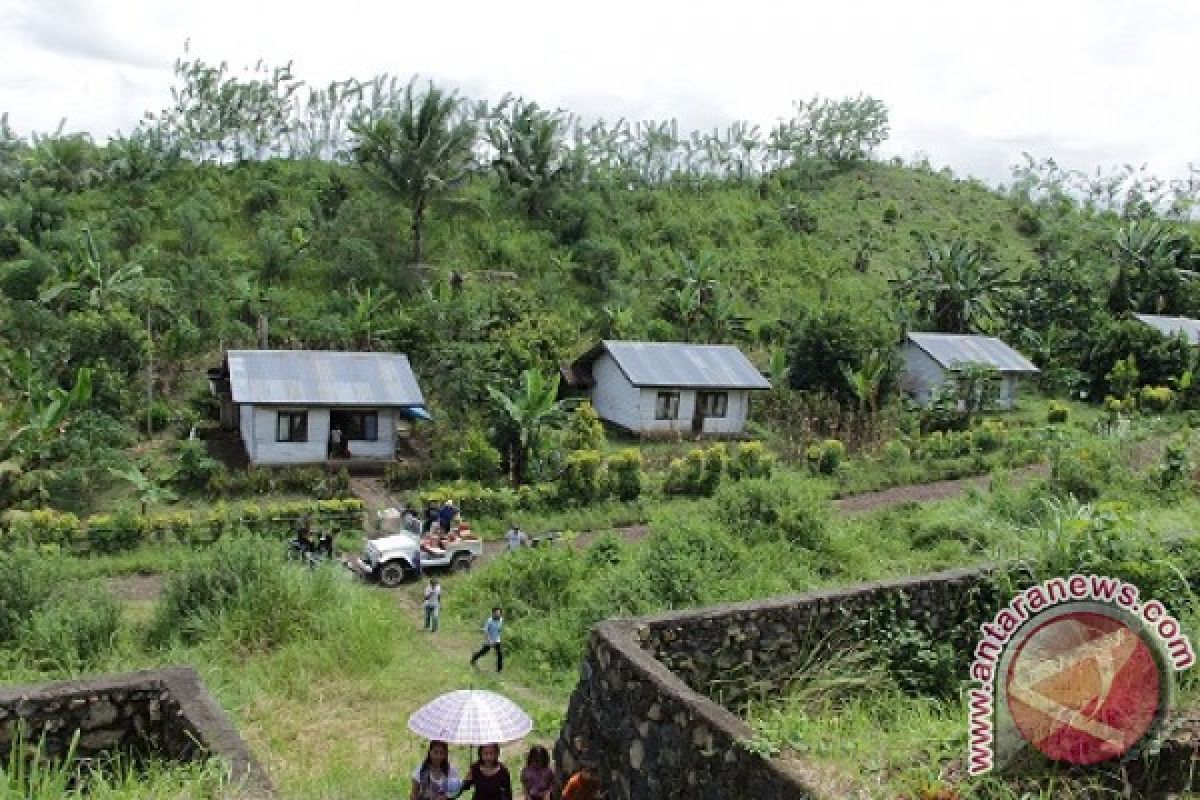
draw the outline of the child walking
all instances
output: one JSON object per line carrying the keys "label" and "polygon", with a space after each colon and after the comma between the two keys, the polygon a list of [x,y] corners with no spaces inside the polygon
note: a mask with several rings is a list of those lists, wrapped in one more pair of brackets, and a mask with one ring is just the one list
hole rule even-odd
{"label": "child walking", "polygon": [[440,610],[441,587],[438,579],[432,577],[424,591],[424,629],[436,633],[438,629]]}
{"label": "child walking", "polygon": [[503,625],[502,608],[498,606],[493,608],[491,614],[484,623],[483,630],[485,637],[485,641],[481,649],[474,654],[470,660],[471,666],[475,666],[477,661],[490,650],[494,650],[496,654],[496,670],[501,673],[503,665],[503,655],[501,641],[501,636]]}

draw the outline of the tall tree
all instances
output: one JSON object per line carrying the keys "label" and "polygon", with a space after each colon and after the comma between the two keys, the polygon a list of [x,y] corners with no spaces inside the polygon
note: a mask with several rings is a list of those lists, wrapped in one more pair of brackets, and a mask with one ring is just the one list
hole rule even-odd
{"label": "tall tree", "polygon": [[522,373],[520,387],[513,394],[505,394],[494,387],[488,387],[489,394],[505,416],[509,434],[510,457],[514,481],[520,486],[528,476],[531,459],[536,457],[542,433],[546,428],[562,423],[566,417],[566,402],[558,399],[559,378],[549,379],[536,370],[528,369]]}
{"label": "tall tree", "polygon": [[534,103],[517,99],[511,103],[507,114],[498,116],[488,129],[488,139],[497,152],[491,164],[507,184],[516,188],[523,196],[526,214],[533,220],[544,216],[556,193],[568,174],[570,162],[564,139],[567,121],[563,113],[543,110]]}
{"label": "tall tree", "polygon": [[981,247],[960,239],[946,244],[925,236],[922,240],[925,261],[904,274],[897,282],[900,293],[914,302],[918,318],[933,325],[938,331],[950,333],[970,333],[986,329],[997,320],[1009,292],[1015,285],[1002,266],[991,263]]}
{"label": "tall tree", "polygon": [[434,201],[454,202],[456,190],[465,183],[473,166],[477,127],[466,103],[454,92],[449,92],[429,84],[424,91],[417,90],[414,79],[382,109],[362,115],[350,125],[357,139],[353,152],[356,162],[375,184],[409,204],[412,215],[412,263],[420,263],[423,255],[423,234],[426,215]]}

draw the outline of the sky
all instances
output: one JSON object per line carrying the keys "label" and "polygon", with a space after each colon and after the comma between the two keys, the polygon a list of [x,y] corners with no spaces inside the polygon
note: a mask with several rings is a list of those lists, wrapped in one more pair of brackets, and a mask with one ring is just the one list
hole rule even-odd
{"label": "sky", "polygon": [[460,88],[469,96],[496,99],[509,92],[591,117],[678,118],[682,128],[711,128],[742,118],[767,127],[790,112],[792,101],[817,95],[838,97],[865,92],[886,101],[893,131],[883,155],[927,156],[934,165],[999,184],[1025,151],[1076,169],[1144,162],[1161,177],[1182,177],[1192,161],[1200,163],[1200,104],[1193,86],[1200,62],[1200,3],[1193,0],[829,0],[725,0],[607,0],[603,3],[458,0],[290,0],[0,0],[0,110],[18,132],[53,130],[65,116],[67,130],[86,130],[99,139],[133,128],[144,113],[168,105],[173,63],[188,41],[192,57],[238,66],[293,61],[296,75],[317,86],[348,77],[418,74]]}

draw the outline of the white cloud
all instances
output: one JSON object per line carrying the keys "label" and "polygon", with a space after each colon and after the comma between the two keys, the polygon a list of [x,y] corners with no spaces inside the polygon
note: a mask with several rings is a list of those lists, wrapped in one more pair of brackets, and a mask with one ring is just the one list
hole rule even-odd
{"label": "white cloud", "polygon": [[0,0],[0,18],[15,21],[0,28],[0,106],[21,130],[54,128],[60,118],[100,136],[132,127],[146,110],[157,110],[167,102],[172,62],[189,38],[193,54],[208,61],[230,60],[231,66],[295,61],[297,74],[315,84],[352,76],[420,73],[495,98],[508,91],[591,116],[679,118],[683,126],[708,127],[742,117],[767,126],[798,98],[868,92],[885,99],[893,114],[889,153],[928,152],[934,162],[995,181],[1004,179],[1024,148],[1080,168],[1121,162],[1146,163],[1162,175],[1182,175],[1200,140],[1200,106],[1185,87],[1200,62],[1193,44],[1200,32],[1200,5],[1189,0],[1011,0],[1005,3],[922,0],[906,3],[842,0],[838,3],[612,0],[602,5],[538,1],[498,3],[444,0],[437,4],[356,0],[341,3],[219,0],[186,4],[140,0]]}

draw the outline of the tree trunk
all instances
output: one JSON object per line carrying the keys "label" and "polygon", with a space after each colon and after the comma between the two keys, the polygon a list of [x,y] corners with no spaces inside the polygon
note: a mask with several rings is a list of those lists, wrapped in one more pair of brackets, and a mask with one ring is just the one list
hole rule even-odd
{"label": "tree trunk", "polygon": [[413,209],[412,230],[413,241],[412,264],[421,264],[423,252],[422,245],[422,241],[424,209],[424,204],[423,200],[418,200]]}

